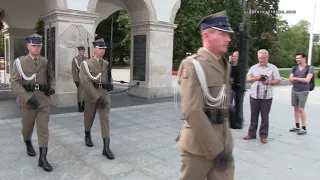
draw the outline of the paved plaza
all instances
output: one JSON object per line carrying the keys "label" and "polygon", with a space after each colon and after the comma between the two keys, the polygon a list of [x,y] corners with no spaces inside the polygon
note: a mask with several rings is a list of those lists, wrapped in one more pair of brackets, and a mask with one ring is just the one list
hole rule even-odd
{"label": "paved plaza", "polygon": [[[173,102],[164,102],[151,104],[127,107],[115,108],[111,109],[111,148],[115,155],[115,160],[109,160],[102,156],[102,148],[103,144],[100,132],[100,123],[97,114],[92,131],[94,147],[86,147],[84,143],[83,122],[83,115],[77,112],[52,115],[50,123],[50,138],[48,159],[54,170],[50,173],[45,172],[37,166],[37,157],[29,157],[26,152],[21,133],[21,118],[0,120],[0,151],[1,155],[0,162],[0,180],[9,180],[101,180],[178,180],[180,163],[180,154],[174,140],[182,126],[182,122],[179,118],[179,114],[176,110]],[[298,136],[287,131],[294,125],[293,111],[290,105],[290,86],[283,86],[275,88],[275,96],[270,116],[270,129],[269,142],[263,146],[259,140],[245,141],[241,138],[246,135],[249,123],[249,106],[248,96],[245,97],[244,113],[246,118],[244,130],[232,130],[235,144],[234,154],[235,154],[236,180],[315,180],[320,178],[318,171],[320,167],[320,144],[318,139],[320,136],[318,116],[320,100],[320,88],[316,87],[310,94],[306,108],[308,123],[308,136]],[[37,143],[36,128],[32,139],[38,156],[39,154]]]}

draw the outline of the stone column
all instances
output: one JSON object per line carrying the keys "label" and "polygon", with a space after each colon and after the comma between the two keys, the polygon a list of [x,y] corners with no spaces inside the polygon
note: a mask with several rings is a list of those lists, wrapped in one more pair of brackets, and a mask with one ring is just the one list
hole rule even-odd
{"label": "stone column", "polygon": [[6,84],[10,84],[10,76],[13,63],[15,58],[22,56],[24,56],[28,54],[28,50],[26,46],[26,42],[25,38],[35,32],[34,31],[33,29],[8,28],[7,28],[3,30],[2,30],[4,37],[5,62],[4,83]]}
{"label": "stone column", "polygon": [[[90,47],[90,54],[92,57],[92,41],[94,40],[95,24],[95,20],[99,14],[67,9],[54,9],[43,16],[45,23],[45,44],[46,46],[45,51],[46,56],[51,62],[53,67],[55,79],[55,90],[56,92],[51,98],[53,105],[57,107],[62,107],[73,106],[77,104],[76,95],[76,87],[73,81],[71,70],[72,59],[77,55],[77,51],[76,47],[83,44],[86,48],[86,56],[88,56],[88,44]],[[51,40],[49,41],[49,27],[51,27]]]}
{"label": "stone column", "polygon": [[154,98],[169,97],[173,95],[172,82],[172,72],[173,50],[174,29],[176,28],[176,24],[161,22],[144,22],[146,23],[132,25],[131,29],[132,29],[131,36],[132,40],[131,47],[131,61],[130,74],[131,72],[130,84],[132,85],[139,81],[139,86],[130,90],[128,94],[135,96],[146,98]]}

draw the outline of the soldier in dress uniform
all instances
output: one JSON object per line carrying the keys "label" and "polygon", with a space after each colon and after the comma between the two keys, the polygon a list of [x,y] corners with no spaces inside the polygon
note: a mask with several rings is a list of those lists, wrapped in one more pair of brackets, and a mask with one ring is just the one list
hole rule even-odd
{"label": "soldier in dress uniform", "polygon": [[182,164],[180,171],[180,180],[234,180],[234,161],[232,152],[233,148],[233,140],[230,132],[228,118],[228,111],[230,91],[230,64],[221,56],[227,52],[228,46],[231,40],[229,33],[233,32],[230,24],[228,20],[226,11],[222,11],[209,16],[201,20],[200,24],[203,46],[194,54],[184,59],[180,65],[178,72],[182,106],[182,118],[184,121],[184,126],[181,131],[176,140],[181,151]]}
{"label": "soldier in dress uniform", "polygon": [[53,76],[50,62],[44,57],[40,56],[40,53],[42,45],[42,37],[37,34],[32,34],[26,38],[27,42],[27,47],[29,51],[28,55],[15,59],[13,66],[11,77],[11,82],[12,90],[17,94],[17,102],[20,106],[22,121],[22,130],[23,138],[25,142],[28,155],[31,156],[37,156],[31,141],[34,125],[36,122],[40,155],[38,161],[38,165],[46,171],[52,171],[52,167],[47,161],[46,157],[48,150],[49,131],[48,126],[50,115],[50,107],[51,103],[50,96],[55,93],[53,86]]}
{"label": "soldier in dress uniform", "polygon": [[85,103],[84,115],[85,137],[85,142],[88,147],[92,147],[93,145],[90,132],[97,111],[98,109],[100,119],[101,129],[102,136],[104,145],[102,153],[109,159],[114,159],[114,156],[109,147],[110,141],[110,128],[109,123],[110,105],[111,101],[109,91],[113,90],[113,86],[112,81],[108,83],[108,74],[109,70],[108,65],[108,61],[104,60],[103,57],[105,53],[106,46],[105,42],[102,38],[93,42],[94,46],[94,56],[88,60],[83,62],[80,67],[80,81],[83,86],[83,90],[81,96]]}
{"label": "soldier in dress uniform", "polygon": [[79,112],[83,112],[84,110],[84,103],[82,99],[81,98],[81,93],[83,89],[82,85],[80,83],[79,73],[80,69],[80,65],[82,62],[83,61],[89,59],[85,56],[84,55],[85,51],[85,47],[81,45],[77,47],[78,51],[78,55],[72,59],[72,70],[73,80],[77,88],[77,94],[78,110]]}

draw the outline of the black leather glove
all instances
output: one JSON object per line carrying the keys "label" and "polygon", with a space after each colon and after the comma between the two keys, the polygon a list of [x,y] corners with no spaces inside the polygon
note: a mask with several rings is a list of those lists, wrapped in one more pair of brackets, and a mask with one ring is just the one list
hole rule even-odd
{"label": "black leather glove", "polygon": [[107,103],[104,97],[103,98],[103,94],[98,100],[99,106],[101,108],[103,108],[107,106]]}
{"label": "black leather glove", "polygon": [[112,91],[114,88],[113,84],[107,84],[107,91]]}
{"label": "black leather glove", "polygon": [[75,84],[78,88],[79,86],[79,82],[75,82]]}
{"label": "black leather glove", "polygon": [[35,108],[39,108],[40,104],[35,95],[34,95],[28,100],[27,104],[28,104]]}
{"label": "black leather glove", "polygon": [[55,90],[51,88],[44,93],[48,96],[49,96],[53,95],[55,92]]}
{"label": "black leather glove", "polygon": [[232,149],[227,147],[217,156],[217,157],[215,161],[215,163],[216,167],[222,169],[226,169],[229,165],[230,163],[234,161],[232,153]]}

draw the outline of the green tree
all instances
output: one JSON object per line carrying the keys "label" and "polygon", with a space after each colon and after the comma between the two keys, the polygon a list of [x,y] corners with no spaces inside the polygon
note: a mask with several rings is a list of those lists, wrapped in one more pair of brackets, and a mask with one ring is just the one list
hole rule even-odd
{"label": "green tree", "polygon": [[4,55],[4,39],[3,34],[4,33],[0,32],[0,57],[3,57]]}
{"label": "green tree", "polygon": [[[34,29],[36,32],[38,34],[42,36],[42,40],[44,43],[46,39],[44,30],[45,28],[45,23],[43,19],[42,18],[38,18],[35,24]],[[41,55],[44,56],[45,54],[45,47],[43,44],[41,51]]]}
{"label": "green tree", "polygon": [[277,15],[279,0],[248,0],[248,9],[251,10],[249,16],[250,30],[250,34],[251,38],[249,42],[249,65],[253,65],[253,64],[257,63],[257,51],[260,49],[267,49],[271,55],[276,54],[277,49],[273,47],[274,43],[278,39],[276,32]]}
{"label": "green tree", "polygon": [[[129,57],[130,55],[130,44],[131,40],[130,36],[130,27],[131,21],[129,16],[127,12],[123,10],[119,10],[106,19],[100,22],[96,29],[96,33],[97,35],[96,39],[102,38],[107,42],[108,46],[109,47],[110,47],[111,37],[111,20],[113,16],[113,59],[119,62],[119,64],[123,65],[124,63],[124,59]],[[108,53],[106,53],[106,56],[108,56]],[[109,57],[104,57],[107,58]]]}
{"label": "green tree", "polygon": [[279,67],[292,67],[295,63],[296,65],[295,58],[295,54],[299,52],[309,53],[308,52],[309,37],[308,28],[310,24],[308,21],[302,20],[300,21],[296,24],[290,27],[289,27],[287,22],[284,20],[278,19],[277,24],[277,30],[278,38],[276,42],[274,44],[274,48],[278,49],[277,50],[277,54],[274,55],[272,59],[274,60],[274,64]]}
{"label": "green tree", "polygon": [[202,46],[201,40],[201,36],[200,32],[199,23],[202,18],[209,15],[223,10],[227,10],[229,20],[232,25],[232,27],[236,33],[232,34],[231,37],[232,39],[229,50],[231,52],[239,49],[239,25],[241,21],[242,15],[242,9],[239,3],[239,0],[201,0],[185,0],[181,2],[181,6],[178,12],[176,17],[175,22],[179,26],[175,29],[174,40],[174,60],[180,61],[185,58],[187,52],[194,53],[196,52],[198,48]]}
{"label": "green tree", "polygon": [[2,12],[0,8],[0,31],[4,28],[3,19],[3,10]]}

